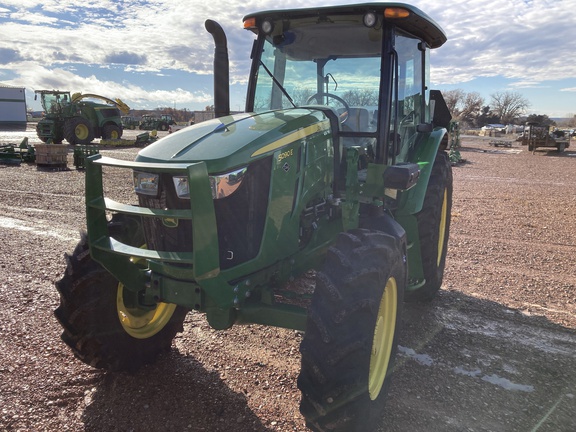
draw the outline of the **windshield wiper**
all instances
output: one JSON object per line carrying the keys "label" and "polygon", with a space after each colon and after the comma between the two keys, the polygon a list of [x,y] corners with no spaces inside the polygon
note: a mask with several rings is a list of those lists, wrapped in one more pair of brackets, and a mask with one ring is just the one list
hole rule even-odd
{"label": "windshield wiper", "polygon": [[266,66],[260,59],[260,64],[278,87],[293,106],[294,107],[296,108],[296,104],[294,103],[292,98],[290,96],[286,90],[282,85]]}

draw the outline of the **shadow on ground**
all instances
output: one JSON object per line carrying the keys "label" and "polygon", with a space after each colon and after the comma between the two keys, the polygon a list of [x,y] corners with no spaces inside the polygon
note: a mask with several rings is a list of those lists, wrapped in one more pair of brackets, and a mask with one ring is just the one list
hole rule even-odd
{"label": "shadow on ground", "polygon": [[[96,432],[109,431],[193,431],[227,432],[232,431],[260,432],[269,431],[247,405],[245,395],[233,391],[213,372],[209,372],[197,361],[172,350],[153,365],[142,368],[139,372],[133,375],[125,374],[102,373],[100,382],[85,395],[87,406],[82,417],[86,431]],[[232,426],[229,419],[233,419]]]}

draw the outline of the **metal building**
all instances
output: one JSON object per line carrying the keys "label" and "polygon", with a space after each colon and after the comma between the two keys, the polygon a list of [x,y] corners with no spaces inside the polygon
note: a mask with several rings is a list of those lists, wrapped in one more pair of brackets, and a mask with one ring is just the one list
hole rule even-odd
{"label": "metal building", "polygon": [[26,129],[27,115],[25,92],[25,88],[6,86],[0,84],[0,130],[11,130]]}

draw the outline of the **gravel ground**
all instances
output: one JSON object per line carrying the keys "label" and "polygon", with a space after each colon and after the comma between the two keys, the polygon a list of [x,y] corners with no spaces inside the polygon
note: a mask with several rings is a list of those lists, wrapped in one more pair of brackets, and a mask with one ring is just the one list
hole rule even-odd
{"label": "gravel ground", "polygon": [[[461,153],[466,162],[454,167],[454,198],[451,235],[444,284],[438,297],[430,304],[406,304],[397,365],[382,430],[419,432],[494,431],[573,432],[576,428],[576,279],[573,265],[576,248],[576,143],[563,154],[541,151],[531,154],[514,142],[511,148],[489,146],[489,139],[465,136]],[[299,393],[296,387],[300,358],[298,351],[301,335],[294,331],[251,325],[218,332],[210,329],[202,315],[189,313],[183,332],[176,337],[172,351],[134,375],[106,373],[78,362],[60,339],[61,329],[52,314],[59,301],[54,285],[65,269],[64,252],[73,250],[84,224],[83,173],[74,169],[69,155],[69,171],[41,171],[33,165],[0,166],[0,275],[0,299],[4,306],[0,312],[0,431],[305,431],[304,421],[298,411]],[[131,159],[138,149],[101,149],[102,154]],[[16,139],[16,135],[0,133],[0,143]]]}

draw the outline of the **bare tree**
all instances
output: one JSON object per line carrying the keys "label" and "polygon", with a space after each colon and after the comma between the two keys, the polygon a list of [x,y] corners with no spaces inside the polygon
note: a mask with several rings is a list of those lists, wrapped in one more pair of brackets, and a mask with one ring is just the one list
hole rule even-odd
{"label": "bare tree", "polygon": [[477,126],[477,120],[482,114],[482,109],[484,104],[484,100],[478,92],[473,92],[467,93],[460,89],[456,89],[443,92],[442,93],[453,119],[467,124],[471,126]]}
{"label": "bare tree", "polygon": [[491,95],[491,105],[493,113],[499,118],[501,123],[506,124],[512,123],[516,119],[525,112],[530,105],[529,101],[520,94],[516,92],[498,92]]}
{"label": "bare tree", "polygon": [[348,91],[341,96],[349,105],[354,106],[369,106],[378,104],[378,92],[374,90],[354,90]]}
{"label": "bare tree", "polygon": [[442,95],[451,114],[454,119],[459,118],[463,102],[465,99],[465,92],[461,89],[456,89],[452,90],[444,91],[443,90]]}
{"label": "bare tree", "polygon": [[[291,91],[291,96],[296,106],[300,106],[310,102],[308,100],[315,92],[311,88],[305,87],[307,88],[297,88]],[[318,103],[314,99],[311,103]]]}
{"label": "bare tree", "polygon": [[465,95],[462,108],[460,114],[460,121],[465,122],[469,124],[474,126],[478,126],[477,122],[482,113],[482,109],[484,105],[484,98],[477,92],[470,92]]}
{"label": "bare tree", "polygon": [[[378,92],[374,90],[350,90],[340,96],[351,106],[374,106],[378,104]],[[319,103],[319,100],[314,100],[308,101],[310,97],[314,95],[316,92],[309,88],[298,88],[291,91],[291,96],[294,102],[298,106],[308,103]],[[332,99],[331,104],[337,103]]]}

